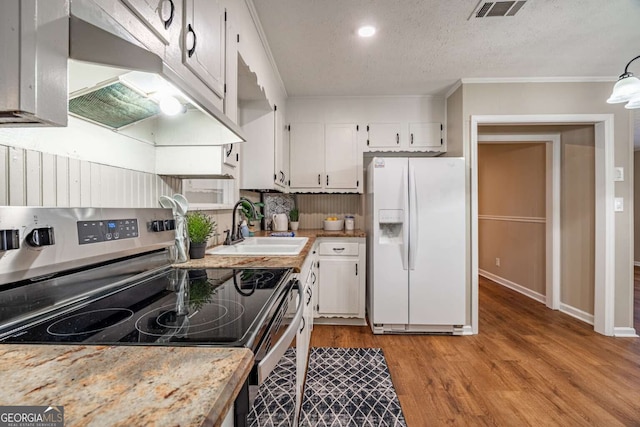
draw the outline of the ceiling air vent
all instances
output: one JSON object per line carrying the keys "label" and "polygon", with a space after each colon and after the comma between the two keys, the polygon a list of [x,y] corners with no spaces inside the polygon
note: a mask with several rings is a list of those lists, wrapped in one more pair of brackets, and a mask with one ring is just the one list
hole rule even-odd
{"label": "ceiling air vent", "polygon": [[523,7],[527,0],[523,0],[521,1],[503,1],[489,2],[481,1],[474,10],[474,12],[471,17],[481,18],[490,17],[494,17],[513,16]]}

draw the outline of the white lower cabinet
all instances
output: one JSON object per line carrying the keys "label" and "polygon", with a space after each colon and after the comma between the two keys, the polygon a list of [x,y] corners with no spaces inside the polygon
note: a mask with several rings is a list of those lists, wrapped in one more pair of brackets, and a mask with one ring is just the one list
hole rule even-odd
{"label": "white lower cabinet", "polygon": [[339,318],[353,318],[364,322],[365,316],[365,240],[358,238],[333,238],[329,239],[322,239],[319,244],[318,286],[316,308],[316,317],[323,318],[332,318],[332,323],[340,323]]}
{"label": "white lower cabinet", "polygon": [[296,419],[293,421],[296,426],[298,422],[297,418],[299,414],[302,402],[303,390],[305,382],[309,351],[311,334],[313,327],[313,306],[314,302],[313,287],[314,282],[317,281],[316,264],[317,262],[315,244],[302,267],[298,278],[300,282],[299,290],[302,294],[303,313],[302,322],[296,336],[296,404],[295,409]]}

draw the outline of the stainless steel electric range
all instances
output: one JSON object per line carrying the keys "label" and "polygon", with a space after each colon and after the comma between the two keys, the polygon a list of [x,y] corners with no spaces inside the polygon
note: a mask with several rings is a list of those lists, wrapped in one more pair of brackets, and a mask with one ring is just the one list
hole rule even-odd
{"label": "stainless steel electric range", "polygon": [[235,405],[236,425],[244,425],[249,406],[249,387],[256,388],[274,367],[294,337],[300,319],[298,309],[292,321],[283,321],[297,284],[289,269],[183,269],[170,267],[175,258],[175,222],[170,209],[52,208],[2,207],[0,211],[0,343],[144,345],[247,347],[254,352],[256,364]]}

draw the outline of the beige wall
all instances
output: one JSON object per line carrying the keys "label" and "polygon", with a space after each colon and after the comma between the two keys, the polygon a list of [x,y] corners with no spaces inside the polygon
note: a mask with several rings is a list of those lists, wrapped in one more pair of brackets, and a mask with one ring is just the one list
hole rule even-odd
{"label": "beige wall", "polygon": [[568,129],[561,132],[562,146],[561,191],[561,302],[590,314],[594,314],[595,276],[595,135],[593,125]]}
{"label": "beige wall", "polygon": [[462,116],[463,110],[463,94],[462,86],[461,86],[451,94],[446,100],[446,105],[447,121],[446,126],[447,152],[444,156],[459,157],[463,157],[463,125],[464,121]]}
{"label": "beige wall", "polygon": [[635,151],[634,154],[634,221],[634,258],[635,262],[640,262],[640,151]]}
{"label": "beige wall", "polygon": [[[470,149],[470,120],[472,115],[520,115],[543,114],[612,114],[614,118],[614,165],[624,167],[627,176],[632,176],[633,167],[632,144],[630,130],[631,113],[621,104],[609,104],[605,102],[610,94],[612,83],[601,83],[506,83],[484,84],[463,84],[462,89],[463,110],[462,114],[463,150],[466,156]],[[623,197],[627,202],[625,211],[615,214],[615,258],[614,272],[615,276],[614,327],[633,327],[633,239],[629,238],[633,230],[633,210],[631,206],[633,184],[629,179],[615,183],[615,197]]]}
{"label": "beige wall", "polygon": [[546,226],[544,220],[546,213],[546,147],[544,143],[483,144],[478,146],[478,192],[479,214],[479,268],[490,273],[542,295],[546,295]]}

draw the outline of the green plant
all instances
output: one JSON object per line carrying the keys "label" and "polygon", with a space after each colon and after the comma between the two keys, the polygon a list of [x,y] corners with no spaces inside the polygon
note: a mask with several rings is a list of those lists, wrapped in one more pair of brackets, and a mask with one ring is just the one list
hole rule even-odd
{"label": "green plant", "polygon": [[187,230],[190,241],[195,244],[199,244],[206,243],[209,237],[213,234],[216,229],[216,222],[208,215],[200,211],[188,212],[186,216]]}
{"label": "green plant", "polygon": [[205,304],[211,303],[214,292],[214,286],[210,283],[209,279],[206,277],[192,280],[189,283],[189,306],[194,311],[200,310]]}
{"label": "green plant", "polygon": [[[246,220],[248,226],[252,226],[254,220],[260,221],[264,216],[259,209],[255,209],[252,215],[252,209],[250,203],[243,200],[241,206],[241,211],[242,215]],[[261,202],[253,203],[256,208],[260,208],[264,206],[264,203]]]}
{"label": "green plant", "polygon": [[294,222],[298,222],[299,220],[299,212],[298,208],[294,208],[290,210],[289,215],[290,221]]}

